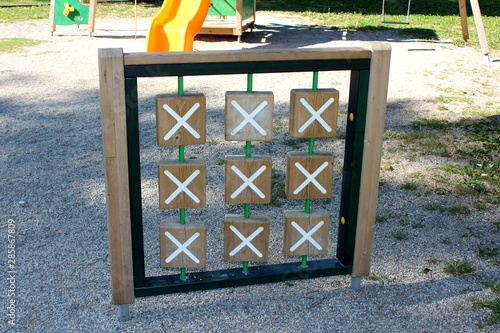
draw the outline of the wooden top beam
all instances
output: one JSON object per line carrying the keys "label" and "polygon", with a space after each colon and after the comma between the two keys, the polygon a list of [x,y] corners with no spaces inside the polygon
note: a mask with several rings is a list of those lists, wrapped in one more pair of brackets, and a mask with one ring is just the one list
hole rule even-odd
{"label": "wooden top beam", "polygon": [[324,59],[332,60],[339,59],[370,59],[372,53],[371,48],[356,46],[345,46],[341,47],[321,48],[287,49],[255,49],[220,51],[201,51],[179,52],[154,52],[124,53],[124,62],[125,66],[134,65],[157,65],[168,64],[199,63],[220,63],[225,62],[229,63],[242,62],[277,61],[323,60]]}

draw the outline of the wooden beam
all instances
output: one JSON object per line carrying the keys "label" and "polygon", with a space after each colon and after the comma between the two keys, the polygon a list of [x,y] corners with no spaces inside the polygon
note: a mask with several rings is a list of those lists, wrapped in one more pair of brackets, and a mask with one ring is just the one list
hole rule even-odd
{"label": "wooden beam", "polygon": [[469,39],[468,31],[467,12],[466,4],[466,0],[458,0],[459,4],[460,14],[461,19],[462,37],[465,42]]}
{"label": "wooden beam", "polygon": [[200,51],[178,52],[150,52],[128,53],[124,54],[124,61],[125,65],[150,65],[194,63],[221,63],[225,62],[232,63],[236,62],[261,61],[288,61],[311,60],[319,60],[326,59],[330,60],[355,59],[367,59],[371,57],[371,51],[365,47],[353,46],[348,47],[324,48],[317,48],[297,49],[293,51],[289,49],[279,49],[269,50],[265,49],[237,50],[230,50],[222,52],[218,51]]}
{"label": "wooden beam", "polygon": [[369,275],[372,250],[375,219],[378,194],[378,188],[382,145],[385,121],[390,61],[391,49],[389,43],[371,43],[372,50],[371,63],[367,104],[367,111],[361,175],[361,187],[359,196],[358,215],[352,277],[366,276]]}
{"label": "wooden beam", "polygon": [[475,23],[479,38],[480,44],[482,51],[483,55],[488,56],[489,56],[489,48],[487,39],[484,27],[478,0],[470,0],[471,5],[474,17]]}
{"label": "wooden beam", "polygon": [[112,288],[114,304],[129,304],[134,302],[134,290],[131,233],[131,224],[129,191],[128,160],[126,125],[124,75],[123,50],[116,49],[98,49],[99,63],[101,102],[104,159],[106,180],[108,227]]}

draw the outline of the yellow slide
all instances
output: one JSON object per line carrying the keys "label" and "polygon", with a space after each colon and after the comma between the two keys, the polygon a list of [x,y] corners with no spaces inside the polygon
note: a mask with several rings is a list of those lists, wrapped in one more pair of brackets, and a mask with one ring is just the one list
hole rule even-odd
{"label": "yellow slide", "polygon": [[194,38],[201,28],[207,15],[211,0],[165,0],[159,12],[153,19],[146,38],[147,52],[185,51],[193,51],[193,46]]}

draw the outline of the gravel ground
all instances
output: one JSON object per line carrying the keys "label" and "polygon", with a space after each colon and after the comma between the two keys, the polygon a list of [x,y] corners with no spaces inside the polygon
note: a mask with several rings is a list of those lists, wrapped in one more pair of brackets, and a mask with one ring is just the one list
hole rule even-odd
{"label": "gravel ground", "polygon": [[[140,18],[136,34],[133,21],[110,17],[97,20],[93,39],[74,26],[60,27],[54,36],[50,36],[47,20],[37,20],[14,24],[0,24],[1,36],[40,39],[45,43],[11,53],[0,54],[0,160],[1,265],[4,276],[16,278],[0,282],[0,331],[39,332],[307,332],[469,332],[500,331],[500,326],[486,326],[491,313],[487,310],[473,308],[469,298],[490,298],[494,295],[485,284],[500,278],[500,268],[477,256],[476,246],[499,247],[499,208],[473,209],[468,215],[452,215],[446,212],[424,210],[425,202],[444,200],[454,203],[467,202],[470,198],[447,195],[419,195],[399,188],[409,173],[422,169],[422,165],[442,163],[437,156],[423,161],[397,160],[395,172],[383,171],[378,211],[385,219],[376,225],[371,278],[364,278],[360,291],[351,290],[349,275],[295,282],[291,284],[280,283],[137,299],[131,307],[131,321],[120,322],[111,300],[97,62],[97,48],[120,47],[126,52],[144,51],[148,21]],[[233,37],[198,36],[194,49],[288,48],[328,46],[374,40],[390,41],[393,48],[388,106],[387,129],[406,130],[411,120],[429,114],[453,120],[462,117],[459,109],[436,115],[430,100],[442,94],[436,87],[448,84],[472,95],[476,104],[498,106],[498,99],[500,63],[485,63],[481,54],[470,48],[458,48],[444,41],[423,43],[385,32],[342,32],[311,25],[297,18],[259,13],[255,32],[245,35],[240,45]],[[220,143],[210,147],[186,147],[186,155],[207,159],[208,209],[187,212],[190,219],[208,222],[208,269],[235,266],[222,261],[222,215],[241,210],[223,203],[222,167],[211,163],[227,154],[243,154],[242,145],[223,141],[223,96],[225,91],[244,86],[246,81],[241,75],[222,78],[186,78],[185,89],[207,94],[209,139]],[[156,148],[154,136],[154,95],[176,91],[173,79],[141,79],[139,83],[146,260],[148,274],[160,273],[157,238],[159,221],[177,213],[157,210],[156,165],[160,158],[176,154],[173,150]],[[276,76],[256,75],[253,89],[275,92],[275,119],[286,122],[289,88],[310,87],[310,77],[303,74],[281,74]],[[282,209],[295,209],[301,203],[286,201],[281,209],[254,205],[251,212],[269,215],[271,219],[270,262],[282,262]],[[277,127],[275,144],[256,144],[255,153],[273,154],[273,167],[284,170],[284,152],[291,148],[278,143],[287,138],[285,129]],[[348,79],[347,72],[320,75],[320,87],[335,87],[341,91],[340,110],[346,110]],[[476,274],[448,275],[442,269],[447,262],[465,257],[477,266]],[[314,208],[327,208],[332,214],[331,236],[334,241],[339,201],[336,194],[332,199],[313,201]],[[333,151],[337,170],[342,166],[342,142],[318,140],[317,149]],[[7,273],[8,230],[15,231],[16,273]],[[6,307],[15,299],[15,327],[8,323]],[[411,234],[410,240],[397,241],[390,234],[403,228]],[[473,93],[486,83],[495,93],[491,96]],[[473,228],[477,237],[458,237],[466,228]],[[413,228],[401,221],[418,221],[424,223],[424,228]],[[340,174],[335,174],[334,193],[340,193]],[[331,241],[329,255],[335,254],[335,243]],[[440,242],[445,238],[451,239],[451,245]],[[12,286],[16,296],[7,296]],[[340,132],[346,121],[339,119]]]}

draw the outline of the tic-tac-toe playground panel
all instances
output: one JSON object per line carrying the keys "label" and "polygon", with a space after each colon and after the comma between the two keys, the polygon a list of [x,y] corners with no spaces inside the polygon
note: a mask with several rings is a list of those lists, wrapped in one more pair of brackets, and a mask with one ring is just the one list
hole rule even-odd
{"label": "tic-tac-toe playground panel", "polygon": [[[330,48],[152,53],[125,53],[120,49],[99,49],[99,62],[108,222],[113,301],[118,305],[132,304],[136,297],[350,274],[356,279],[369,274],[377,199],[380,163],[385,117],[390,56],[390,46],[386,43],[368,43],[363,45]],[[225,159],[225,203],[230,204],[243,204],[244,214],[226,214],[223,223],[224,252],[214,254],[222,260],[242,262],[242,268],[215,270],[206,267],[208,221],[189,222],[185,218],[185,210],[205,208],[207,169],[203,160],[184,159],[184,145],[204,145],[206,141],[206,92],[183,94],[183,80],[185,76],[223,76],[229,74],[247,74],[247,86],[239,90],[225,92],[225,140],[246,142],[241,155],[228,155]],[[305,200],[305,209],[284,211],[282,255],[301,258],[294,262],[266,264],[269,252],[269,217],[250,214],[250,204],[268,204],[270,200],[272,157],[252,154],[252,141],[272,141],[274,100],[272,91],[252,91],[252,75],[258,73],[283,73],[287,72],[311,72],[313,79],[312,89],[290,89],[289,135],[294,138],[305,138],[309,141],[308,151],[291,151],[286,154],[286,178],[285,191],[287,198]],[[138,112],[138,78],[165,77],[178,77],[178,93],[156,96],[156,134],[158,146],[179,146],[179,158],[158,161],[158,209],[179,209],[179,219],[158,221],[159,244],[158,267],[180,268],[179,273],[156,276],[146,276],[145,262]],[[329,211],[311,207],[311,198],[331,198],[333,153],[324,151],[315,151],[314,138],[334,138],[336,134],[339,91],[330,88],[322,89],[317,86],[317,76],[330,71],[350,71],[345,145],[339,220],[333,223]],[[313,260],[307,256],[327,255],[329,225],[338,227],[336,256],[325,259]]]}

